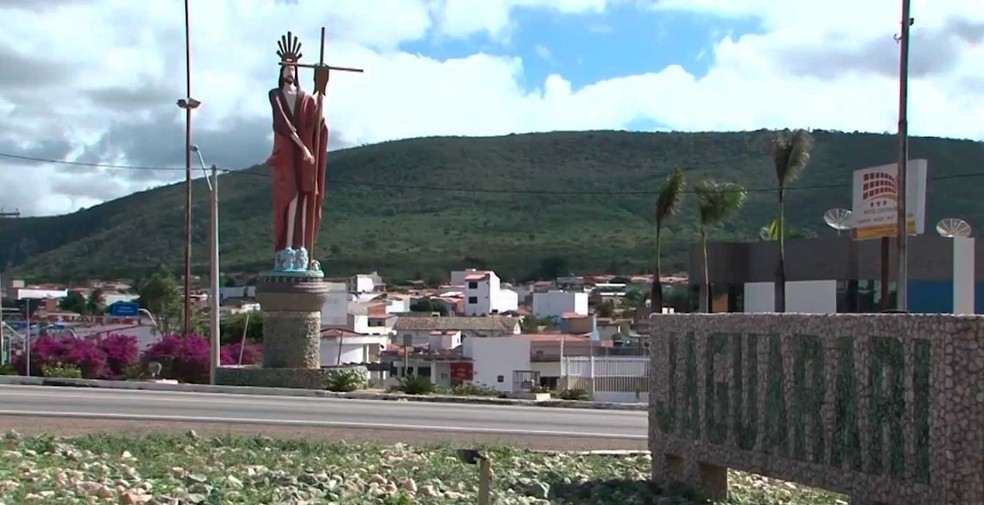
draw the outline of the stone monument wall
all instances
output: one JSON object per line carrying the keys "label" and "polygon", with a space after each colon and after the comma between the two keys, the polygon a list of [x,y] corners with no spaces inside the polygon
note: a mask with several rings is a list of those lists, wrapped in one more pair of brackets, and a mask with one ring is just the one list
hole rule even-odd
{"label": "stone monument wall", "polygon": [[855,505],[984,504],[984,317],[968,316],[888,314],[857,315],[747,314],[674,314],[652,316],[650,384],[650,442],[654,479],[678,479],[697,487],[708,497],[721,499],[726,493],[728,467],[848,494]]}

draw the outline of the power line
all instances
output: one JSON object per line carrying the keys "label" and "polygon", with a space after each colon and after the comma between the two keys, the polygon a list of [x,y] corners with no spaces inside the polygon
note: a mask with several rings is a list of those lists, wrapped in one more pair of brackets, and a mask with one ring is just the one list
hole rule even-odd
{"label": "power line", "polygon": [[[326,182],[330,185],[345,185],[384,189],[396,189],[421,191],[501,194],[522,194],[548,196],[552,195],[565,196],[656,196],[660,190],[636,191],[613,191],[567,190],[554,191],[546,190],[481,188],[470,186],[460,188],[423,185],[414,185],[338,179],[329,177]],[[97,168],[127,170],[184,171],[184,167],[162,167],[135,165],[122,165],[66,161],[0,153],[0,157],[30,162]],[[786,191],[802,191],[847,188],[852,186],[851,182],[788,187]],[[984,176],[984,172],[972,172],[968,173],[955,174],[926,177],[931,181],[938,181],[979,177]],[[269,174],[241,170],[217,169],[224,174],[235,174],[247,176],[269,178]],[[776,191],[774,186],[754,188],[743,188],[748,193],[772,193]],[[692,188],[684,192],[694,194]]]}

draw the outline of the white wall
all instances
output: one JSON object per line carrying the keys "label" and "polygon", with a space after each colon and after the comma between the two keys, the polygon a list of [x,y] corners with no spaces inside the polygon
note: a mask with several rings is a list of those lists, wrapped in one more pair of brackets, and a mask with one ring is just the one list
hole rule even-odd
{"label": "white wall", "polygon": [[450,350],[462,345],[462,335],[460,331],[455,332],[449,332],[438,334],[428,334],[428,340],[429,346],[431,350],[437,350],[442,349]]}
{"label": "white wall", "polygon": [[374,291],[375,285],[373,278],[368,275],[360,274],[355,276],[352,288],[355,293],[369,293]]}
{"label": "white wall", "polygon": [[405,298],[391,298],[387,300],[387,307],[386,309],[389,314],[410,312],[410,300]]}
{"label": "white wall", "polygon": [[322,327],[346,327],[348,324],[348,305],[351,298],[347,290],[347,286],[343,283],[332,282],[327,284],[329,289],[328,296],[322,308]]}
{"label": "white wall", "polygon": [[583,292],[570,292],[553,290],[555,291],[533,293],[533,299],[532,310],[534,315],[538,317],[554,317],[559,318],[565,313],[575,313],[579,315],[588,315],[588,294]]}
{"label": "white wall", "polygon": [[[491,313],[492,305],[492,288],[490,278],[486,278],[478,281],[466,281],[464,293],[465,297],[465,307],[464,311],[466,316],[486,315]],[[470,282],[474,282],[476,287],[472,288]]]}
{"label": "white wall", "polygon": [[511,289],[500,289],[497,295],[495,306],[492,308],[501,314],[510,311],[517,311],[519,304],[519,300],[518,293]]}
{"label": "white wall", "polygon": [[341,363],[363,363],[369,361],[371,347],[379,348],[388,342],[387,338],[375,336],[371,337],[363,336],[347,336],[340,339],[334,338],[322,338],[320,342],[320,360],[321,366],[333,366],[338,364],[339,340],[341,341]]}
{"label": "white wall", "polygon": [[[822,280],[818,281],[794,281],[786,283],[786,311],[792,313],[836,313],[837,303],[836,296],[837,282],[833,280]],[[774,312],[774,296],[775,284],[771,282],[761,282],[757,283],[745,283],[744,288],[744,313],[767,312]]]}
{"label": "white wall", "polygon": [[975,314],[975,238],[953,238],[953,314]]}
{"label": "white wall", "polygon": [[[513,337],[479,338],[467,338],[463,344],[464,350],[464,355],[471,358],[473,362],[474,381],[491,386],[503,392],[511,392],[513,388],[513,372],[517,370],[531,370],[530,349],[530,339],[520,336]],[[499,382],[499,377],[503,379]]]}

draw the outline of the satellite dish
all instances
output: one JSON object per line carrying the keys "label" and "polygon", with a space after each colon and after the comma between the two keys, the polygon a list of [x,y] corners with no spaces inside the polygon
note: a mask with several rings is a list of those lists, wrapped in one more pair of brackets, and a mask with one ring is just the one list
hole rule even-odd
{"label": "satellite dish", "polygon": [[841,231],[847,230],[851,228],[851,222],[852,212],[849,210],[841,208],[834,208],[828,210],[824,213],[823,218],[827,225],[836,230],[837,230],[839,236]]}
{"label": "satellite dish", "polygon": [[946,238],[962,238],[969,237],[972,231],[970,225],[964,220],[957,218],[944,218],[937,223],[936,228],[939,235]]}

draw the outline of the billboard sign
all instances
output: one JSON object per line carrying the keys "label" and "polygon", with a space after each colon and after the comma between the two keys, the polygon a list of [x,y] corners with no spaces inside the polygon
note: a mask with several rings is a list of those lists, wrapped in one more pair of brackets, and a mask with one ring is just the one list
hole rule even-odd
{"label": "billboard sign", "polygon": [[[897,181],[898,165],[893,163],[854,171],[853,180],[852,239],[863,240],[897,236],[897,206],[898,192]],[[909,235],[918,235],[924,233],[928,161],[924,159],[908,161],[907,182],[907,231]]]}

